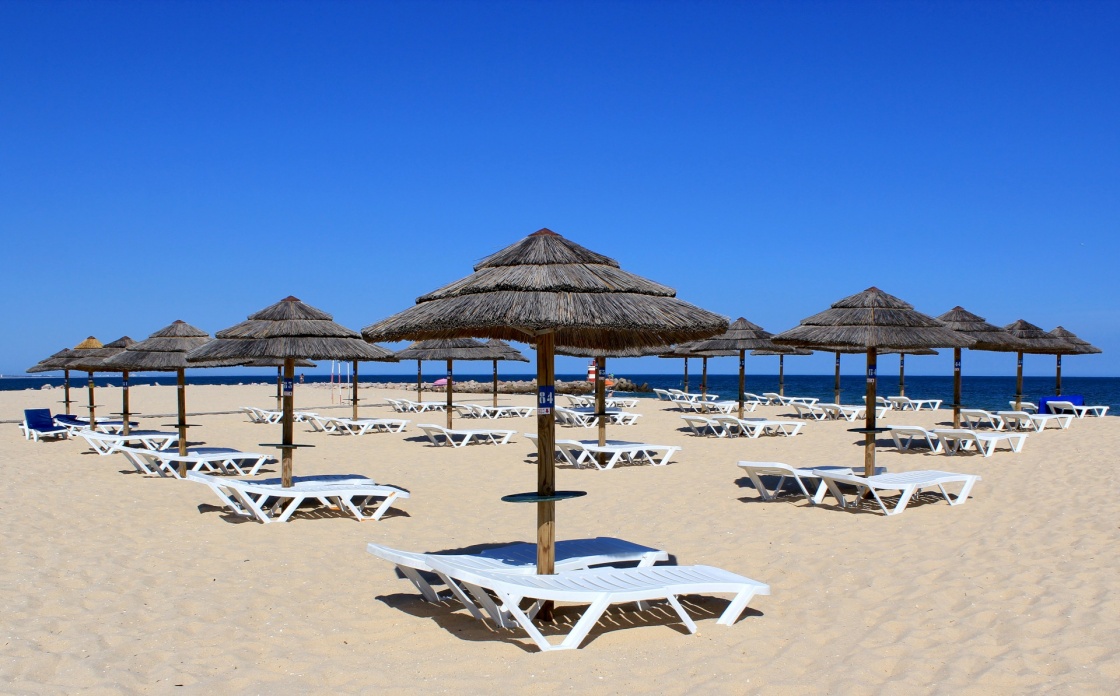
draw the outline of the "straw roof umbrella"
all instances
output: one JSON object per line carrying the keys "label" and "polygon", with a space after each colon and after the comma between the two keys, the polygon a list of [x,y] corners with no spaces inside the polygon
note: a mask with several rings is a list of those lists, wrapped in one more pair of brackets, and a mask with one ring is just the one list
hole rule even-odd
{"label": "straw roof umbrella", "polygon": [[189,364],[215,360],[240,362],[263,359],[284,359],[282,442],[278,447],[282,452],[282,487],[292,487],[292,450],[299,445],[293,443],[294,378],[295,361],[301,358],[315,360],[393,360],[393,354],[384,348],[364,342],[359,334],[334,322],[331,315],[290,296],[249,316],[247,320],[229,328],[216,332],[214,340],[192,351],[187,357]]}
{"label": "straw roof umbrella", "polygon": [[453,364],[455,360],[466,361],[475,361],[479,360],[496,361],[501,356],[506,354],[504,350],[487,345],[470,338],[459,338],[455,339],[433,339],[418,341],[394,354],[398,360],[416,360],[418,373],[417,384],[418,395],[421,393],[421,361],[426,360],[437,360],[446,361],[446,428],[451,429],[453,421]]}
{"label": "straw roof umbrella", "polygon": [[691,350],[704,356],[733,356],[737,354],[739,359],[738,418],[744,418],[745,384],[745,355],[747,350],[773,347],[771,340],[772,334],[742,317],[740,317],[729,325],[728,331],[718,336],[691,344]]}
{"label": "straw roof umbrella", "polygon": [[1074,348],[1074,351],[1056,352],[1056,395],[1061,396],[1061,376],[1062,354],[1073,355],[1097,354],[1102,353],[1101,349],[1080,338],[1070,331],[1059,326],[1048,333],[1053,336],[1058,337]]}
{"label": "straw roof umbrella", "polygon": [[122,352],[130,345],[136,343],[130,337],[125,336],[106,344],[101,349],[88,352],[83,357],[73,360],[69,366],[74,369],[87,369],[90,374],[91,396],[93,382],[92,378],[93,372],[122,372],[122,408],[123,434],[130,434],[130,419],[128,370],[111,366],[106,366],[105,362],[110,358]]}
{"label": "straw roof umbrella", "polygon": [[65,367],[72,370],[84,370],[88,372],[88,397],[89,423],[91,428],[95,428],[96,422],[95,417],[96,407],[94,394],[95,390],[93,370],[77,366],[95,361],[97,352],[105,347],[100,341],[93,336],[89,336],[72,349],[69,357],[63,359]]}
{"label": "straw roof umbrella", "polygon": [[493,406],[497,407],[498,403],[498,361],[508,361],[529,362],[529,359],[520,352],[500,339],[490,339],[484,344],[494,350],[496,357],[492,359],[493,366],[492,383]]}
{"label": "straw roof umbrella", "polygon": [[[986,322],[984,318],[968,311],[959,305],[937,317],[946,327],[974,338],[976,343],[969,350],[976,350],[998,352],[1015,352],[1025,345],[1022,341],[1004,329]],[[961,348],[957,346],[954,350],[954,380],[953,423],[955,428],[960,428],[961,390]]]}
{"label": "straw roof umbrella", "polygon": [[554,573],[555,503],[554,424],[554,350],[556,345],[604,350],[669,344],[712,336],[727,329],[727,319],[677,299],[673,289],[622,270],[615,260],[584,248],[545,228],[483,259],[475,267],[475,273],[421,297],[413,307],[363,329],[366,340],[450,338],[469,336],[534,342],[537,347],[538,420],[538,492],[513,499],[537,502],[538,522],[538,573]]}
{"label": "straw roof umbrella", "polygon": [[865,475],[873,475],[875,470],[875,434],[881,430],[876,427],[876,390],[877,354],[880,349],[908,349],[965,346],[973,345],[974,339],[947,329],[937,320],[914,310],[909,304],[872,286],[864,291],[838,301],[827,310],[802,320],[799,326],[777,335],[773,339],[775,343],[811,348],[865,348],[867,359],[866,426],[858,431],[865,434]]}
{"label": "straw roof umbrella", "polygon": [[1018,350],[1015,406],[1016,410],[1020,410],[1022,399],[1023,365],[1023,353],[1050,354],[1067,353],[1075,349],[1072,345],[1060,337],[1054,336],[1037,326],[1021,319],[1003,328],[1024,343]]}
{"label": "straw roof umbrella", "polygon": [[65,411],[66,415],[70,415],[70,404],[72,403],[70,397],[70,370],[65,365],[67,358],[72,357],[71,353],[71,349],[66,348],[55,353],[26,370],[27,373],[38,373],[56,371],[62,371],[64,374],[64,397]]}
{"label": "straw roof umbrella", "polygon": [[751,355],[758,356],[773,356],[775,355],[779,357],[779,379],[778,394],[784,397],[784,357],[787,355],[812,355],[813,351],[789,346],[781,346],[772,343],[768,348],[752,350]]}
{"label": "straw roof umbrella", "polygon": [[[188,446],[186,414],[185,370],[188,366],[185,357],[187,352],[210,341],[209,334],[181,320],[177,320],[171,324],[150,334],[148,338],[130,345],[122,352],[106,360],[104,364],[107,369],[126,369],[133,372],[144,371],[176,372],[177,377],[177,424],[180,455],[186,455]],[[218,367],[236,365],[237,361],[226,361],[189,366],[194,367]],[[185,476],[185,461],[180,467],[180,474]]]}

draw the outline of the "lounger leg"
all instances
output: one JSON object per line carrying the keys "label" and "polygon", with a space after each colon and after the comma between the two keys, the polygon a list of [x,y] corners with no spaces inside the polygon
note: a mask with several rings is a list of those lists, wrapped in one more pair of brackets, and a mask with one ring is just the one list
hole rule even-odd
{"label": "lounger leg", "polygon": [[558,647],[550,645],[550,649],[577,649],[610,604],[609,595],[604,594],[599,596],[584,612],[569,634]]}
{"label": "lounger leg", "polygon": [[690,634],[696,634],[696,625],[681,605],[675,595],[670,594],[666,598],[668,602],[674,609],[688,630]]}
{"label": "lounger leg", "polygon": [[893,510],[888,510],[876,493],[875,497],[878,502],[886,515],[892,515],[899,514],[904,511],[908,504],[916,489],[916,486],[907,486],[900,491],[900,499]]}
{"label": "lounger leg", "polygon": [[[477,620],[485,622],[485,618],[475,603],[454,580],[441,573],[437,573],[449,588],[454,596],[460,601]],[[501,626],[501,618],[494,618],[497,623]]]}
{"label": "lounger leg", "polygon": [[731,626],[736,622],[755,594],[755,590],[747,588],[741,591],[736,595],[717,621],[717,624]]}
{"label": "lounger leg", "polygon": [[286,522],[299,506],[305,500],[306,496],[296,494],[291,497],[291,501],[283,510],[283,511],[276,521],[281,522]]}

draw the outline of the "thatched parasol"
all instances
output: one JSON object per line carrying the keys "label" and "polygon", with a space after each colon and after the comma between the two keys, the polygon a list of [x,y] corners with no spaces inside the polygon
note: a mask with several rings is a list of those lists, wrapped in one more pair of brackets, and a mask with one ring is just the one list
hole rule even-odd
{"label": "thatched parasol", "polygon": [[107,360],[121,353],[129,346],[135,343],[130,337],[125,336],[106,344],[101,349],[90,351],[80,358],[74,360],[70,363],[71,369],[81,369],[89,371],[91,379],[90,383],[92,396],[92,376],[94,372],[122,372],[122,408],[123,434],[130,435],[130,419],[128,370],[105,365]]}
{"label": "thatched parasol", "polygon": [[417,360],[417,386],[418,400],[422,400],[421,392],[422,380],[421,365],[423,360],[433,360],[446,361],[446,428],[451,429],[453,422],[453,364],[455,360],[464,361],[475,361],[482,360],[495,362],[512,349],[507,346],[503,349],[485,344],[470,338],[459,338],[455,339],[429,339],[416,342],[397,352],[394,356],[399,360]]}
{"label": "thatched parasol", "polygon": [[[148,338],[130,345],[122,352],[104,361],[105,369],[119,369],[133,372],[144,371],[177,372],[177,424],[180,455],[186,455],[188,442],[186,416],[185,370],[188,366],[185,356],[187,352],[212,340],[206,332],[182,321],[178,320],[151,334]],[[220,367],[237,365],[238,361],[219,361],[211,363],[189,366],[191,367]],[[180,474],[185,476],[185,462],[180,465]]]}
{"label": "thatched parasol", "polygon": [[[938,318],[946,327],[974,338],[976,342],[970,349],[997,352],[1015,352],[1024,346],[1023,342],[1004,329],[986,322],[984,318],[970,312],[958,305]],[[953,423],[955,428],[960,428],[961,390],[961,348],[957,346],[954,350],[954,380]]]}
{"label": "thatched parasol", "polygon": [[95,412],[96,414],[94,374],[93,368],[89,367],[90,363],[97,361],[97,355],[105,346],[93,336],[89,336],[71,350],[69,357],[63,359],[65,368],[72,370],[83,370],[88,372],[88,400],[89,422],[91,429],[96,427]]}
{"label": "thatched parasol", "polygon": [[703,356],[731,356],[738,355],[739,361],[738,418],[744,418],[745,384],[745,355],[747,350],[762,349],[773,347],[772,334],[742,317],[730,324],[728,331],[716,337],[693,343],[690,347],[692,351]]}
{"label": "thatched parasol", "polygon": [[876,390],[877,354],[880,349],[910,349],[967,346],[974,344],[975,340],[946,328],[937,320],[914,310],[911,305],[872,286],[863,292],[845,298],[833,304],[830,309],[802,320],[799,326],[773,337],[774,343],[829,350],[863,348],[867,357],[866,427],[858,431],[865,434],[865,475],[872,476],[875,470],[875,435],[882,430],[876,427]]}
{"label": "thatched parasol", "polygon": [[296,359],[326,360],[375,361],[394,360],[393,354],[382,347],[363,342],[359,334],[334,322],[331,315],[290,296],[250,316],[247,320],[232,327],[216,332],[216,339],[192,351],[186,358],[190,364],[214,360],[243,362],[264,359],[284,359],[282,443],[277,446],[282,452],[282,487],[291,487],[293,442],[294,368]]}
{"label": "thatched parasol", "polygon": [[1017,351],[1017,370],[1015,408],[1019,411],[1022,402],[1023,360],[1024,353],[1051,354],[1068,353],[1076,348],[1061,338],[1050,334],[1037,326],[1021,319],[1004,327],[1007,332],[1019,339],[1023,344]]}
{"label": "thatched parasol", "polygon": [[773,356],[775,355],[779,357],[779,373],[778,394],[784,397],[784,357],[787,355],[812,355],[813,351],[789,346],[780,346],[771,342],[771,346],[764,349],[757,349],[752,351],[750,355],[759,356]]}
{"label": "thatched parasol", "polygon": [[497,357],[492,359],[492,384],[493,406],[497,408],[498,402],[498,361],[508,361],[529,362],[529,359],[520,352],[500,339],[490,339],[484,344],[494,350]]}
{"label": "thatched parasol", "polygon": [[726,319],[675,298],[675,290],[621,270],[616,261],[580,246],[545,228],[479,262],[473,274],[418,299],[417,305],[362,330],[367,340],[450,338],[470,336],[534,342],[537,347],[538,418],[538,492],[516,499],[537,502],[538,522],[538,573],[554,573],[555,499],[554,349],[556,345],[595,349],[616,349],[669,344],[716,335],[728,328]]}
{"label": "thatched parasol", "polygon": [[72,402],[70,398],[70,379],[69,374],[70,370],[65,365],[68,358],[72,357],[72,350],[67,348],[55,353],[25,371],[28,373],[38,373],[56,371],[62,371],[64,374],[64,402],[66,415],[70,415],[70,406]]}
{"label": "thatched parasol", "polygon": [[1102,353],[1101,349],[1080,338],[1070,331],[1060,326],[1049,332],[1051,335],[1061,339],[1074,348],[1074,351],[1056,352],[1056,395],[1061,396],[1061,381],[1062,355],[1074,355],[1097,354]]}

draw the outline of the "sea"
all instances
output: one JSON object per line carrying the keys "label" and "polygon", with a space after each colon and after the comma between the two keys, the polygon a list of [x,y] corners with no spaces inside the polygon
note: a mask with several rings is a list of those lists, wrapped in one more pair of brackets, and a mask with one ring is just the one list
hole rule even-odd
{"label": "sea", "polygon": [[[972,376],[965,374],[962,379],[962,403],[965,407],[1004,411],[1015,394],[1015,376]],[[1071,377],[1063,377],[1062,395],[1082,395],[1085,404],[1110,406],[1110,413],[1120,413],[1120,377]],[[829,402],[834,400],[834,375],[785,375],[785,395],[813,397]],[[943,399],[945,404],[952,404],[953,389],[952,376],[914,376],[906,376],[905,395],[916,399]],[[275,384],[275,377],[264,375],[222,375],[201,373],[187,375],[187,383],[202,385]],[[617,374],[650,390],[684,388],[681,374]],[[62,386],[63,377],[0,376],[0,391],[39,389],[45,384]],[[1026,376],[1024,380],[1024,400],[1037,403],[1038,397],[1055,396],[1055,380],[1053,376]],[[866,388],[864,375],[841,375],[841,403],[860,404]],[[708,374],[707,390],[729,399],[737,398],[738,374]],[[746,391],[756,393],[779,391],[777,374],[746,375]],[[175,374],[149,373],[131,376],[131,386],[143,384],[174,385]],[[361,375],[360,384],[415,383],[408,375]],[[899,395],[898,376],[880,375],[876,392],[882,396]],[[120,375],[96,374],[96,386],[120,386]],[[455,380],[491,382],[492,374],[464,374],[455,374]],[[499,374],[501,380],[511,381],[530,380],[536,376],[530,373]],[[81,388],[88,382],[86,373],[71,374],[71,388]],[[306,374],[303,379],[308,383],[328,383],[331,376]],[[558,374],[557,378],[566,381],[586,380],[586,374]],[[700,391],[700,377],[692,374],[689,385],[690,391]],[[657,398],[650,391],[633,394],[638,397]],[[433,375],[424,380],[430,384],[439,375]]]}

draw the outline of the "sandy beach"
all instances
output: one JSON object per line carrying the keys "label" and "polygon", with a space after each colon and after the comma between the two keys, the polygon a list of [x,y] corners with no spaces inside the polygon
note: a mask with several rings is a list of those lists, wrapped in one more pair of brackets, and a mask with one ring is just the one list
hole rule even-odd
{"label": "sandy beach", "polygon": [[[650,692],[669,693],[1113,693],[1120,678],[1117,520],[1120,516],[1120,485],[1114,475],[1120,423],[1115,417],[1076,420],[1069,430],[1031,434],[1021,454],[1002,451],[989,458],[897,452],[883,441],[878,463],[892,471],[938,469],[982,475],[968,504],[952,507],[930,496],[896,517],[841,510],[831,502],[814,509],[802,497],[762,503],[735,463],[740,460],[777,461],[802,466],[862,463],[861,439],[846,422],[809,422],[798,438],[724,439],[693,437],[667,402],[642,400],[638,425],[610,429],[613,436],[682,446],[670,466],[558,470],[558,487],[585,490],[588,496],[558,503],[558,539],[610,535],[667,550],[677,563],[714,565],[771,584],[772,596],[755,598],[736,626],[716,626],[725,598],[686,597],[700,630],[690,637],[671,612],[611,609],[579,650],[541,654],[522,632],[495,631],[454,607],[429,605],[388,564],[365,553],[369,540],[408,550],[432,552],[535,539],[535,508],[501,502],[500,496],[536,487],[535,447],[522,435],[505,447],[432,448],[414,424],[442,422],[443,414],[407,414],[413,425],[404,433],[351,437],[316,433],[297,423],[296,441],[315,446],[296,452],[295,474],[354,473],[408,489],[412,496],[380,521],[359,523],[349,516],[299,514],[288,524],[263,525],[226,516],[210,490],[193,482],[139,477],[121,456],[98,457],[81,441],[25,442],[15,425],[0,426],[0,478],[7,489],[0,510],[0,604],[4,606],[0,678],[5,693],[163,693],[373,693],[404,691],[513,694]],[[241,414],[191,416],[193,442],[255,450],[279,437],[279,426],[252,424]],[[274,406],[274,384],[187,387],[189,412]],[[61,390],[0,392],[0,419],[19,419],[25,407],[60,409]],[[143,415],[174,412],[174,388],[142,385],[132,390],[132,407]],[[296,407],[346,415],[323,388],[296,386]],[[389,416],[384,398],[411,394],[365,388],[362,416]],[[944,411],[888,414],[885,422],[932,426],[951,417]],[[99,414],[119,410],[119,389],[98,389]],[[497,426],[533,433],[536,419],[504,419]],[[593,430],[558,429],[558,437],[592,437]],[[143,427],[171,424],[172,417],[142,418]],[[790,409],[763,406],[755,415],[782,415]],[[502,403],[531,404],[529,396],[502,396]],[[461,400],[489,403],[489,396],[461,395]],[[558,620],[569,623],[577,612],[564,608]]]}

